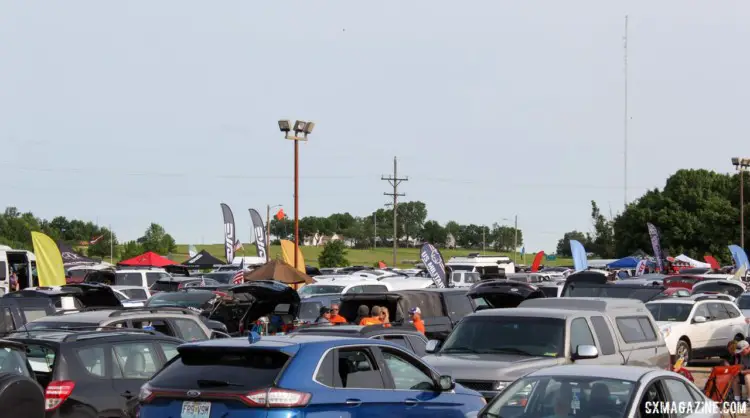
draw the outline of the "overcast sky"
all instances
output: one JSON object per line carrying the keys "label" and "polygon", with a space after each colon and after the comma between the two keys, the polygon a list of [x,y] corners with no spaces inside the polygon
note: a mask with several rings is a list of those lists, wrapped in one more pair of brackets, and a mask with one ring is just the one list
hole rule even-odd
{"label": "overcast sky", "polygon": [[529,252],[552,249],[566,230],[591,230],[590,201],[595,199],[607,215],[623,209],[624,17],[629,14],[629,200],[663,184],[679,168],[704,168],[729,173],[731,157],[746,153],[749,82],[750,3],[743,1],[442,1],[138,1],[116,2],[89,1],[39,2],[0,0],[0,161],[5,180],[0,183],[0,203],[47,218],[59,215],[111,224],[121,240],[138,238],[151,221],[162,224],[180,243],[222,243],[221,201],[232,206],[242,241],[251,241],[249,206],[265,212],[265,204],[282,204],[293,214],[293,146],[277,129],[278,118],[314,120],[317,124],[308,144],[300,145],[300,216],[348,212],[361,217],[384,205],[388,185],[379,178],[391,172],[393,156],[399,156],[399,173],[410,177],[401,187],[406,199],[426,202],[430,219],[489,225],[517,215]]}

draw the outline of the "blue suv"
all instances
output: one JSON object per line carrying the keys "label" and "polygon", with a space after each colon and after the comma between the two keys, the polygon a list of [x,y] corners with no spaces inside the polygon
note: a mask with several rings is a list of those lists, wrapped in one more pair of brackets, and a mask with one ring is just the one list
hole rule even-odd
{"label": "blue suv", "polygon": [[139,418],[162,418],[167,417],[198,418],[241,417],[288,418],[345,416],[354,417],[464,417],[477,413],[486,403],[479,393],[455,384],[450,376],[442,376],[416,356],[395,344],[380,340],[310,335],[295,335],[261,337],[253,333],[247,338],[218,339],[184,344],[178,347],[179,355],[166,364],[139,392]]}

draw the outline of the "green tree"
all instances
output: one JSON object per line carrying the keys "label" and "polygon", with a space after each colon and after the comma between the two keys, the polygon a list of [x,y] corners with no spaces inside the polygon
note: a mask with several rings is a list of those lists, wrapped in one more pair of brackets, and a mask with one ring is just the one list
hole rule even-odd
{"label": "green tree", "polygon": [[[697,259],[702,259],[705,254],[710,253],[725,263],[732,260],[726,245],[739,243],[739,196],[740,184],[738,175],[721,174],[705,170],[679,170],[667,179],[666,184],[663,190],[656,189],[648,191],[641,197],[628,205],[624,212],[614,220],[614,233],[617,238],[615,249],[618,256],[627,256],[639,250],[653,253],[646,223],[650,222],[659,229],[662,247],[667,254],[677,255],[682,253]],[[749,179],[745,178],[744,187],[747,192]],[[745,223],[750,224],[746,215]]]}
{"label": "green tree", "polygon": [[447,239],[448,234],[445,228],[440,225],[437,221],[430,220],[425,222],[423,226],[420,238],[421,238],[423,242],[429,242],[437,247],[441,247],[445,246]]}
{"label": "green tree", "polygon": [[145,232],[144,236],[138,239],[138,243],[141,245],[143,252],[151,251],[161,255],[166,255],[172,252],[176,249],[176,241],[165,231],[163,227],[155,223],[151,223],[147,230]]}
{"label": "green tree", "polygon": [[279,239],[283,239],[288,240],[293,239],[294,229],[293,220],[289,219],[286,215],[280,220],[272,217],[270,228],[270,234],[275,237]]}
{"label": "green tree", "polygon": [[427,215],[426,205],[420,201],[408,201],[410,202],[399,203],[397,213],[398,211],[399,238],[405,237],[407,239],[420,237]]}
{"label": "green tree", "polygon": [[590,245],[591,237],[587,234],[575,230],[565,233],[564,236],[557,242],[556,254],[563,257],[571,257],[572,255],[570,245],[570,240],[576,240],[580,242],[587,250]]}
{"label": "green tree", "polygon": [[452,236],[455,241],[456,245],[457,244],[459,239],[460,233],[460,225],[455,221],[448,221],[445,226],[446,234],[450,236]]}
{"label": "green tree", "polygon": [[496,223],[494,223],[490,233],[490,237],[485,239],[493,244],[493,248],[497,251],[508,252],[516,251],[523,246],[523,234],[521,229],[519,228],[517,232],[513,226],[500,225]]}
{"label": "green tree", "polygon": [[591,201],[591,205],[592,209],[591,214],[595,232],[593,238],[590,243],[590,247],[586,251],[590,251],[602,258],[607,259],[616,257],[615,240],[613,221],[606,218],[602,215],[595,201]]}
{"label": "green tree", "polygon": [[318,258],[319,266],[322,267],[341,267],[348,266],[349,262],[346,258],[347,253],[345,245],[343,241],[337,240],[335,241],[330,241],[326,243]]}
{"label": "green tree", "polygon": [[122,247],[121,251],[120,251],[122,259],[129,259],[139,255],[145,252],[142,246],[136,241],[127,241]]}
{"label": "green tree", "polygon": [[94,243],[89,245],[87,251],[87,255],[90,257],[99,257],[103,258],[109,256],[111,250],[113,257],[118,257],[118,241],[116,235],[107,229],[103,228],[101,235],[103,237]]}
{"label": "green tree", "polygon": [[348,213],[335,213],[329,216],[328,219],[333,233],[343,233],[350,228],[357,222],[356,218],[347,212]]}

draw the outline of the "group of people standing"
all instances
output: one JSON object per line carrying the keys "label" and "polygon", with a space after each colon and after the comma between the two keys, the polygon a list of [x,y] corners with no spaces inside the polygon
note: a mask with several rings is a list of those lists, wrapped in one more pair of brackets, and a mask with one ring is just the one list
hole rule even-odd
{"label": "group of people standing", "polygon": [[[370,308],[366,305],[361,305],[358,309],[358,316],[353,323],[363,326],[380,325],[387,327],[391,326],[389,311],[387,307],[377,306]],[[340,308],[338,304],[333,304],[329,307],[321,307],[319,317],[313,322],[316,324],[348,324],[348,320],[339,314]],[[424,335],[425,331],[424,321],[421,318],[421,311],[419,307],[409,309],[409,315],[413,326]]]}

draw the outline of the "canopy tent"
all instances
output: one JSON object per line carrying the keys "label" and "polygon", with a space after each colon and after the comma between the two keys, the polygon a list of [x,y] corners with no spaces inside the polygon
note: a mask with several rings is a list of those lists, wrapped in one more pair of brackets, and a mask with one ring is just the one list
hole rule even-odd
{"label": "canopy tent", "polygon": [[281,260],[271,260],[271,261],[252,271],[244,274],[244,282],[263,280],[275,280],[289,285],[307,283],[314,283],[313,279],[306,274],[299,271],[289,264]]}
{"label": "canopy tent", "polygon": [[606,268],[613,269],[621,269],[636,268],[640,260],[638,257],[629,256],[620,259],[608,264]]}
{"label": "canopy tent", "polygon": [[57,244],[59,250],[63,261],[64,268],[67,269],[74,266],[84,265],[88,264],[93,265],[101,262],[82,255],[74,251],[72,247],[64,242],[58,241]]}
{"label": "canopy tent", "polygon": [[711,268],[710,264],[703,262],[698,261],[691,258],[683,254],[682,254],[675,257],[675,260],[684,263],[688,264],[693,267],[700,268]]}
{"label": "canopy tent", "polygon": [[122,261],[117,265],[130,266],[140,266],[163,267],[169,265],[179,264],[153,252],[147,252],[145,253],[127,260]]}
{"label": "canopy tent", "polygon": [[212,255],[205,250],[201,250],[200,252],[183,263],[184,266],[202,268],[209,268],[217,266],[227,264],[222,260],[217,258]]}

